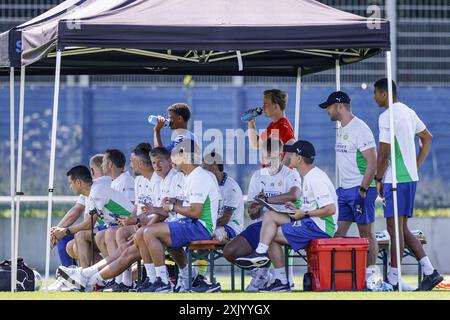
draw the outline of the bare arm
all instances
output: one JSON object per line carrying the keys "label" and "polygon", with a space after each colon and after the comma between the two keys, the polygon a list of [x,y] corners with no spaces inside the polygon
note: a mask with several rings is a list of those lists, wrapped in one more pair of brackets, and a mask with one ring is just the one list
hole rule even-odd
{"label": "bare arm", "polygon": [[233,213],[233,211],[229,210],[224,210],[224,213],[222,217],[217,220],[217,226],[223,226],[227,225],[230,221]]}
{"label": "bare arm", "polygon": [[[70,230],[72,234],[74,234],[80,231],[86,230],[90,230],[91,228],[91,217],[92,216],[88,215],[85,220],[81,223],[77,225],[70,227]],[[97,219],[97,214],[94,214],[93,218],[94,224]]]}
{"label": "bare arm", "polygon": [[259,218],[262,214],[263,205],[260,204],[256,202],[249,202],[248,209],[248,214],[251,220],[254,220]]}
{"label": "bare arm", "polygon": [[[310,217],[322,217],[334,215],[336,212],[336,206],[333,204],[329,204],[318,209],[307,212],[307,213]],[[295,212],[295,215],[288,215],[291,216],[294,220],[298,220],[301,219],[305,216],[306,212],[303,211],[299,209],[296,209],[294,204],[291,201],[290,203],[286,203],[286,207],[290,209]]]}
{"label": "bare arm", "polygon": [[203,208],[203,203],[192,203],[189,207],[185,207],[179,204],[175,204],[173,210],[173,211],[178,213],[186,217],[195,219],[199,219],[201,215]]}
{"label": "bare arm", "polygon": [[258,136],[255,122],[255,118],[252,119],[252,120],[248,122],[248,134],[249,138],[250,146],[253,150],[259,149],[259,136]]}
{"label": "bare arm", "polygon": [[366,150],[362,152],[362,154],[364,158],[367,162],[367,166],[364,175],[361,185],[363,188],[368,189],[373,179],[377,169],[377,156],[376,149],[375,147]]}
{"label": "bare arm", "polygon": [[419,169],[427,157],[429,153],[430,150],[433,137],[430,132],[426,129],[416,134],[419,138],[419,152],[417,158],[417,168]]}
{"label": "bare arm", "polygon": [[382,178],[384,175],[388,167],[388,163],[390,152],[390,144],[380,142],[379,146],[379,150],[377,162],[377,170],[376,172],[377,178]]}
{"label": "bare arm", "polygon": [[85,208],[86,207],[79,203],[76,203],[64,216],[57,226],[63,228],[70,226],[76,222],[79,217],[83,214]]}
{"label": "bare arm", "polygon": [[268,202],[272,204],[283,204],[287,202],[294,202],[300,199],[301,192],[300,188],[296,187],[291,187],[289,191],[289,192],[282,194],[276,196],[268,197]]}
{"label": "bare arm", "polygon": [[160,116],[158,116],[158,123],[154,128],[154,147],[163,147],[163,143],[162,141],[160,132],[163,127],[164,127],[165,119],[164,117]]}

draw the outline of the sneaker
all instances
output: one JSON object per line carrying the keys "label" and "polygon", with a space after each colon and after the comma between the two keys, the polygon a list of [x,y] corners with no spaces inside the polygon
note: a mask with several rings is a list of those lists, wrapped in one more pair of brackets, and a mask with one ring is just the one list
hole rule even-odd
{"label": "sneaker", "polygon": [[173,292],[178,293],[187,293],[189,292],[188,288],[185,287],[185,281],[180,274],[178,277],[177,283],[176,284],[173,288]]}
{"label": "sneaker", "polygon": [[261,267],[266,265],[270,263],[270,259],[267,254],[260,254],[255,252],[257,251],[255,251],[249,255],[244,257],[238,258],[235,260],[235,264],[244,269],[247,269]]}
{"label": "sneaker", "polygon": [[157,277],[155,282],[148,288],[143,290],[142,292],[148,292],[161,293],[165,293],[172,292],[172,287],[170,283],[164,283],[160,277]]}
{"label": "sneaker", "polygon": [[129,292],[143,292],[143,290],[149,288],[152,284],[147,276],[144,281],[139,283],[134,289],[130,289]]}
{"label": "sneaker", "polygon": [[444,280],[444,279],[435,269],[431,275],[424,275],[424,277],[417,291],[430,291],[436,286]]}
{"label": "sneaker", "polygon": [[252,278],[250,284],[246,287],[245,291],[248,292],[257,292],[261,289],[263,289],[266,285],[270,283],[272,279],[272,275],[270,272],[264,273],[260,270],[262,269],[257,268],[252,270]]}
{"label": "sneaker", "polygon": [[401,281],[401,285],[402,291],[413,291],[417,290],[417,287],[413,286],[406,282],[402,280]]}
{"label": "sneaker", "polygon": [[199,275],[196,279],[197,281],[193,284],[193,288],[189,291],[191,292],[200,293],[208,293],[219,292],[221,291],[221,287],[220,283],[211,283],[207,282],[205,278],[201,275]]}
{"label": "sneaker", "polygon": [[115,281],[115,279],[110,280],[112,281],[107,282],[104,288],[103,289],[103,290],[107,290],[117,285]]}
{"label": "sneaker", "polygon": [[48,288],[48,292],[61,292],[63,287],[65,287],[65,282],[64,280],[60,275],[55,282],[51,285]]}
{"label": "sneaker", "polygon": [[103,292],[127,292],[132,289],[132,286],[126,286],[125,284],[121,283],[119,284],[115,283],[114,285],[108,288],[103,290]]}
{"label": "sneaker", "polygon": [[82,273],[82,268],[76,268],[74,269],[61,266],[58,268],[59,273],[64,280],[70,284],[78,288],[79,290],[84,291],[92,291],[92,288],[88,288],[87,286],[88,280]]}
{"label": "sneaker", "polygon": [[268,285],[262,289],[260,289],[260,292],[289,292],[291,291],[290,286],[288,282],[286,284],[282,284],[280,280],[279,279],[275,279],[275,280],[272,284]]}

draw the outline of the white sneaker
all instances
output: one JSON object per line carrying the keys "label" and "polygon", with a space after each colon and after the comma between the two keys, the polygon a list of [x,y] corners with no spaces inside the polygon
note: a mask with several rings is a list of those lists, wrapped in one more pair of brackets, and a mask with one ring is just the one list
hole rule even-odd
{"label": "white sneaker", "polygon": [[418,288],[416,287],[411,285],[403,280],[401,280],[401,285],[402,291],[414,291]]}
{"label": "white sneaker", "polygon": [[65,287],[65,282],[63,278],[59,277],[58,277],[56,281],[51,285],[48,288],[48,292],[61,292],[63,287]]}
{"label": "white sneaker", "polygon": [[64,266],[60,266],[58,269],[59,273],[61,276],[65,281],[67,283],[76,287],[82,291],[92,291],[93,287],[92,286],[88,286],[88,281],[89,279],[82,274],[82,268],[75,268],[77,269],[62,267]]}
{"label": "white sneaker", "polygon": [[188,286],[186,289],[185,284],[186,280],[181,277],[181,275],[179,275],[177,281],[176,285],[173,288],[173,292],[178,293],[188,293]]}
{"label": "white sneaker", "polygon": [[258,268],[251,270],[252,274],[252,279],[250,283],[246,288],[245,291],[248,292],[258,292],[268,284],[271,283],[273,277],[271,273],[272,272],[264,272],[264,270],[259,268]]}

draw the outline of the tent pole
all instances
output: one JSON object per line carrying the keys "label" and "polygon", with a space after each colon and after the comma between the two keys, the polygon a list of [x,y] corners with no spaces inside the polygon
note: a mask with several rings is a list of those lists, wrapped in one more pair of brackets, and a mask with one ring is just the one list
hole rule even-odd
{"label": "tent pole", "polygon": [[61,49],[58,48],[56,59],[55,82],[54,94],[53,107],[52,130],[51,141],[50,164],[49,168],[48,209],[47,221],[46,244],[46,254],[45,277],[45,292],[48,292],[48,283],[50,263],[50,230],[51,226],[52,206],[53,189],[54,181],[55,158],[56,146],[57,122],[58,111],[59,97],[60,77],[61,65]]}
{"label": "tent pole", "polygon": [[[341,89],[341,71],[339,58],[337,58],[335,62],[336,62],[336,91],[340,91]],[[339,186],[339,174],[337,162],[337,154],[335,151],[335,187],[338,188]],[[339,121],[336,121],[336,125],[335,130],[336,128],[335,138],[336,143],[338,139],[338,129],[339,129],[341,125]]]}
{"label": "tent pole", "polygon": [[10,183],[11,205],[11,244],[11,277],[11,292],[14,292],[16,289],[16,276],[17,272],[16,267],[17,265],[15,256],[15,238],[14,234],[15,218],[15,204],[14,200],[15,196],[15,144],[15,130],[14,89],[14,67],[11,67],[10,70]]}
{"label": "tent pole", "polygon": [[298,67],[297,70],[296,90],[296,94],[295,113],[295,132],[294,130],[295,135],[295,139],[298,140],[299,138],[299,134],[300,114],[300,105],[301,85],[301,67]]}
{"label": "tent pole", "polygon": [[[16,258],[15,263],[17,263],[18,252],[19,244],[19,231],[20,209],[20,196],[23,194],[21,190],[22,164],[23,156],[22,158],[23,144],[23,136],[24,114],[24,105],[25,83],[25,66],[21,66],[20,85],[19,111],[18,145],[17,158],[17,167],[16,190],[16,194],[15,225],[15,256]],[[15,267],[17,273],[17,264]]]}
{"label": "tent pole", "polygon": [[394,212],[395,234],[396,251],[398,274],[398,279],[399,291],[402,292],[401,279],[402,274],[401,271],[401,257],[399,241],[399,228],[398,213],[397,190],[396,163],[395,156],[395,127],[393,108],[393,99],[392,76],[392,60],[391,51],[387,51],[386,55],[387,75],[388,87],[389,115],[390,125],[389,124],[390,132],[390,152],[391,156],[390,159],[391,163],[393,200]]}

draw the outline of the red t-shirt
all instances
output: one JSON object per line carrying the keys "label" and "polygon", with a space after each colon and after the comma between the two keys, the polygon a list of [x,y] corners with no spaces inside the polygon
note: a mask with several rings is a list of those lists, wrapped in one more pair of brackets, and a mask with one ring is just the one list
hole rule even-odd
{"label": "red t-shirt", "polygon": [[[281,140],[282,143],[285,144],[290,140],[295,138],[294,131],[290,122],[287,118],[282,118],[276,122],[272,122],[261,135],[260,140],[265,141],[269,137]],[[277,129],[278,131],[278,136],[275,130],[273,133],[272,132],[272,131]]]}

